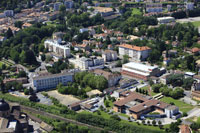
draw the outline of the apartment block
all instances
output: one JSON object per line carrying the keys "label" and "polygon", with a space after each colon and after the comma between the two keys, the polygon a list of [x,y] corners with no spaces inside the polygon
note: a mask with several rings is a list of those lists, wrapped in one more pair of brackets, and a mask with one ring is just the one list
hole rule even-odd
{"label": "apartment block", "polygon": [[46,40],[44,43],[45,48],[49,48],[47,49],[51,52],[53,52],[65,58],[70,56],[70,48],[68,46],[59,44],[57,40]]}
{"label": "apartment block", "polygon": [[150,48],[146,46],[142,46],[142,47],[126,44],[121,44],[123,45],[119,45],[119,54],[122,58],[124,55],[127,55],[134,60],[137,60],[138,61],[147,59],[151,51],[151,48]]}
{"label": "apartment block", "polygon": [[112,50],[104,50],[106,51],[102,52],[102,58],[103,58],[105,62],[113,61],[117,60],[117,52]]}
{"label": "apartment block", "polygon": [[54,74],[49,74],[49,73],[38,76],[33,78],[32,83],[33,86],[36,91],[40,91],[50,89],[56,88],[56,86],[60,83],[64,84],[62,85],[66,85],[70,82],[73,82],[73,78],[74,74],[73,73],[65,72],[64,73]]}

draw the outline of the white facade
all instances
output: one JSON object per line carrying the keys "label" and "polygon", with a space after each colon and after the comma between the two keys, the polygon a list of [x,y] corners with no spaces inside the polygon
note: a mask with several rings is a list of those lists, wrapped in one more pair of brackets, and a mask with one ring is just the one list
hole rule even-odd
{"label": "white facade", "polygon": [[45,48],[46,48],[50,49],[48,50],[62,56],[65,58],[70,56],[70,48],[64,45],[61,45],[57,42],[59,41],[53,40],[46,40],[44,43]]}
{"label": "white facade", "polygon": [[62,73],[58,74],[54,74],[43,76],[34,77],[32,83],[33,87],[38,91],[49,89],[56,88],[56,86],[60,83],[64,84],[62,85],[66,85],[70,82],[73,82],[73,74],[71,73]]}
{"label": "white facade", "polygon": [[129,47],[119,46],[119,54],[121,57],[125,55],[127,55],[131,58],[138,61],[142,60],[146,60],[144,59],[148,58],[149,55],[151,51],[151,49],[147,48],[149,49],[139,50]]}
{"label": "white facade", "polygon": [[8,17],[13,17],[14,15],[14,11],[12,10],[5,10],[4,13],[5,16]]}
{"label": "white facade", "polygon": [[116,52],[111,50],[108,50],[102,53],[102,57],[106,63],[108,61],[113,61],[117,60],[117,53]]}
{"label": "white facade", "polygon": [[103,58],[89,59],[91,58],[82,57],[74,60],[69,60],[70,63],[74,64],[76,68],[78,68],[82,70],[90,70],[94,68],[102,68],[104,65],[104,60]]}
{"label": "white facade", "polygon": [[191,3],[186,3],[185,6],[187,10],[193,10],[194,8],[194,3],[190,2]]}
{"label": "white facade", "polygon": [[157,18],[159,24],[164,24],[168,23],[175,22],[175,18],[173,17],[161,17]]}
{"label": "white facade", "polygon": [[180,117],[181,115],[179,112],[179,108],[175,106],[170,106],[166,108],[165,109],[165,113],[168,118],[176,119]]}

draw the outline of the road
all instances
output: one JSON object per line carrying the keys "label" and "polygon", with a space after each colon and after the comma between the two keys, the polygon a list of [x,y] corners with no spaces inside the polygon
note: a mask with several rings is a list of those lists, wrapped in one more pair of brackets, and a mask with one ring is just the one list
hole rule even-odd
{"label": "road", "polygon": [[[38,110],[28,107],[21,105],[20,106],[22,110],[38,114],[48,117],[55,119],[61,120],[62,121],[71,123],[82,126],[87,126],[85,127],[96,129],[94,130],[99,130],[103,131],[105,129],[98,127],[97,127],[83,123],[79,122],[78,121],[66,118],[64,118],[60,116],[52,114],[39,110]],[[108,132],[112,133],[114,132],[110,131]]]}

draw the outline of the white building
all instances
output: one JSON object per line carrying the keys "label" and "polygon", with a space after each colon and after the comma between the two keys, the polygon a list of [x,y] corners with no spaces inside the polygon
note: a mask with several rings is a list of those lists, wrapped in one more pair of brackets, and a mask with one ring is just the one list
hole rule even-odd
{"label": "white building", "polygon": [[185,8],[188,10],[193,10],[194,8],[194,3],[190,2],[189,3],[185,3]]}
{"label": "white building", "polygon": [[175,22],[175,18],[173,17],[160,17],[158,18],[157,19],[158,23],[161,24],[165,24],[173,22]]}
{"label": "white building", "polygon": [[141,47],[127,44],[123,44],[119,46],[119,54],[122,58],[124,55],[127,55],[131,58],[138,61],[141,60],[145,60],[149,55],[151,51],[151,48],[150,48],[146,46]]}
{"label": "white building", "polygon": [[73,82],[73,75],[74,75],[73,73],[69,73],[65,72],[66,73],[53,74],[49,74],[41,76],[34,77],[32,81],[33,88],[37,90],[35,91],[40,91],[50,89],[56,88],[56,86],[60,83],[64,84],[62,85],[66,85],[70,82]]}
{"label": "white building", "polygon": [[4,13],[5,16],[8,17],[13,17],[14,15],[14,11],[12,10],[5,10]]}
{"label": "white building", "polygon": [[159,76],[160,72],[160,71],[157,66],[153,66],[145,65],[140,63],[130,62],[131,63],[124,64],[122,67],[122,72],[121,70],[122,75],[126,75],[131,77],[144,80],[148,80],[149,77],[154,76]]}
{"label": "white building", "polygon": [[102,57],[104,60],[104,62],[110,61],[114,61],[117,60],[117,52],[112,50],[104,50],[106,51],[102,52]]}
{"label": "white building", "polygon": [[147,4],[146,5],[146,12],[149,13],[161,13],[163,11],[162,6],[162,4],[160,3],[149,3]]}
{"label": "white building", "polygon": [[73,8],[74,2],[70,0],[66,0],[65,2],[64,0],[64,4],[67,9],[69,9]]}
{"label": "white building", "polygon": [[60,7],[62,4],[61,2],[58,2],[54,4],[54,11],[58,11]]}
{"label": "white building", "polygon": [[169,107],[165,108],[165,113],[168,118],[171,118],[175,120],[181,117],[181,115],[179,111],[179,108],[176,106],[167,106]]}
{"label": "white building", "polygon": [[99,57],[91,59],[92,58],[80,57],[82,58],[78,58],[74,60],[72,59],[69,60],[70,63],[74,64],[76,68],[78,68],[82,70],[90,70],[99,68],[103,68],[104,66],[104,60],[103,58],[99,58]]}
{"label": "white building", "polygon": [[46,40],[44,43],[45,48],[48,48],[48,50],[64,57],[65,58],[70,56],[70,48],[68,46],[64,45],[60,45],[57,40]]}

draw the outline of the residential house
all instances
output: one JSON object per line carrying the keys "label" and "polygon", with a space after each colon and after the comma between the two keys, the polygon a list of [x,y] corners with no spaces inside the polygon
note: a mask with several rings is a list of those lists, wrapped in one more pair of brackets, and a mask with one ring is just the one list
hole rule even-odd
{"label": "residential house", "polygon": [[2,42],[6,40],[6,37],[2,36],[0,36],[0,42]]}
{"label": "residential house", "polygon": [[76,45],[74,48],[75,52],[76,51],[82,50],[83,52],[90,51],[90,46],[87,44],[83,44],[79,45]]}
{"label": "residential house", "polygon": [[126,44],[122,44],[120,45],[119,46],[119,54],[122,58],[124,55],[127,55],[134,60],[138,60],[137,61],[148,59],[147,58],[149,55],[151,51],[151,48],[150,48],[146,46],[142,46],[142,47]]}
{"label": "residential house", "polygon": [[101,75],[105,77],[107,79],[108,83],[108,87],[111,87],[117,85],[121,77],[121,74],[108,72],[101,69],[95,69],[94,71],[93,69],[93,73],[97,75]]}

